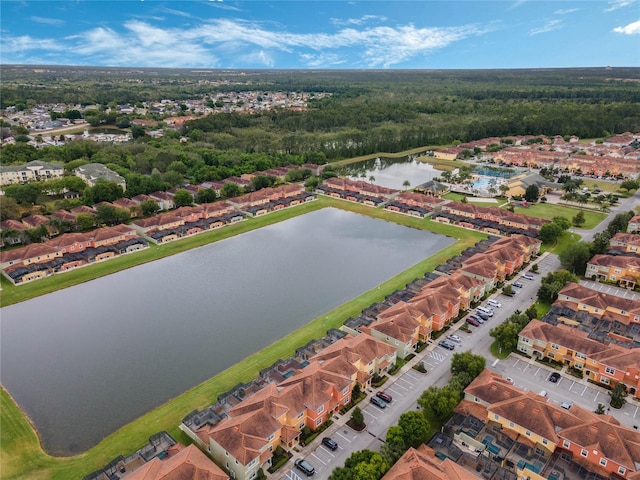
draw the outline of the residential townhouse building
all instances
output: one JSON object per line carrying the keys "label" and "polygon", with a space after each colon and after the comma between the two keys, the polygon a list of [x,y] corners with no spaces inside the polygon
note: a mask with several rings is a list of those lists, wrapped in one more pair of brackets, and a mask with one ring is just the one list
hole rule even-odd
{"label": "residential townhouse building", "polygon": [[418,342],[426,342],[430,337],[432,329],[430,319],[421,311],[410,304],[404,302],[400,302],[381,313],[376,320],[369,325],[359,327],[359,331],[370,335],[396,348],[398,358],[404,358],[411,353],[414,352]]}
{"label": "residential townhouse building", "polygon": [[640,255],[640,234],[636,234],[630,233],[619,232],[612,237],[610,241],[610,247],[624,254],[629,254],[633,255],[638,254]]}
{"label": "residential townhouse building", "polygon": [[[461,430],[456,433],[457,441],[469,440],[477,443],[479,438],[487,439],[487,434],[491,434],[491,442],[483,443],[490,452],[494,441],[509,448],[507,452],[499,448],[501,457],[516,465],[518,478],[537,480],[549,478],[555,458],[561,457],[565,461],[572,462],[588,471],[610,478],[622,478],[635,479],[640,477],[640,432],[621,425],[610,415],[597,415],[576,405],[566,409],[533,392],[524,392],[496,373],[485,370],[465,389],[464,398],[455,411],[464,415],[472,415],[487,425],[474,440]],[[530,457],[536,461],[527,461]]]}
{"label": "residential townhouse building", "polygon": [[640,281],[640,257],[597,254],[592,257],[588,262],[586,268],[585,277],[590,278],[593,280],[616,282],[622,287],[633,289]]}
{"label": "residential townhouse building", "polygon": [[167,451],[167,455],[161,459],[158,455],[145,464],[126,475],[126,480],[178,480],[182,479],[213,480],[229,480],[229,476],[200,450],[193,444],[186,447],[178,444]]}
{"label": "residential townhouse building", "polygon": [[637,215],[632,217],[629,221],[627,228],[627,233],[640,233],[640,215]]}
{"label": "residential townhouse building", "polygon": [[357,369],[357,382],[363,389],[371,386],[371,380],[374,375],[382,376],[385,373],[396,363],[396,349],[390,345],[369,335],[362,334],[360,335],[349,335],[323,349],[311,358],[314,360],[321,361],[329,360],[338,357],[343,358]]}
{"label": "residential townhouse building", "polygon": [[369,196],[382,199],[388,199],[394,196],[398,193],[398,190],[393,189],[358,180],[352,180],[347,178],[333,177],[334,178],[324,179],[323,186],[334,189],[339,190],[352,192],[361,195]]}
{"label": "residential townhouse building", "polygon": [[[486,207],[460,202],[452,201],[445,204],[440,207],[441,211],[457,217],[479,220],[483,220],[507,227],[530,231],[538,231],[548,220],[538,218],[511,212],[507,210],[496,207]],[[463,224],[469,228],[476,228],[474,223]],[[444,221],[444,219],[438,219],[438,221]],[[460,223],[464,223],[462,219]]]}
{"label": "residential townhouse building", "polygon": [[404,454],[391,468],[382,478],[382,480],[473,480],[477,480],[485,478],[464,468],[448,458],[441,459],[435,456],[435,451],[424,444],[416,449],[411,446]]}
{"label": "residential townhouse building", "polygon": [[636,324],[640,324],[640,301],[596,291],[576,283],[570,282],[558,293],[558,298],[557,302],[563,304],[576,311],[585,311],[592,315],[601,319],[613,322],[619,322],[625,325]]}
{"label": "residential townhouse building", "polygon": [[0,188],[12,184],[21,184],[33,181],[44,181],[64,176],[64,165],[45,162],[37,160],[34,160],[22,165],[18,165],[0,166]]}
{"label": "residential townhouse building", "polygon": [[175,206],[173,195],[167,192],[161,191],[157,191],[149,194],[150,199],[156,201],[161,211],[166,210],[172,210]]}
{"label": "residential townhouse building", "polygon": [[521,352],[533,357],[548,358],[562,363],[583,372],[585,378],[601,384],[612,386],[620,382],[624,383],[631,395],[640,398],[640,348],[626,348],[613,344],[606,344],[596,340],[588,338],[588,333],[564,324],[554,325],[534,319],[519,333],[517,349]]}
{"label": "residential townhouse building", "polygon": [[256,477],[258,469],[269,467],[275,449],[279,446],[289,450],[299,444],[301,432],[305,427],[316,429],[341,408],[350,402],[352,389],[357,380],[358,370],[341,356],[320,361],[314,361],[280,384],[270,383],[250,397],[228,410],[225,417],[213,425],[207,424],[194,430],[183,423],[180,428],[211,454],[214,459],[228,470],[233,478],[240,480],[249,480]]}

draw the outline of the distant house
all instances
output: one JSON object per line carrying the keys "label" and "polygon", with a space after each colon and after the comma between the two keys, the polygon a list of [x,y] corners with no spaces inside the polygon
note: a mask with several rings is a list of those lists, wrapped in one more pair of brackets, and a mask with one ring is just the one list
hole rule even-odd
{"label": "distant house", "polygon": [[64,167],[61,165],[35,160],[22,165],[0,166],[0,186],[26,183],[30,181],[42,181],[64,176]]}
{"label": "distant house", "polygon": [[76,168],[73,173],[86,182],[89,187],[93,187],[97,181],[102,180],[114,182],[122,187],[124,192],[126,189],[126,182],[124,178],[112,170],[99,163],[90,163]]}
{"label": "distant house", "polygon": [[417,192],[437,197],[442,195],[448,192],[449,188],[445,185],[435,181],[431,180],[415,187],[414,190]]}

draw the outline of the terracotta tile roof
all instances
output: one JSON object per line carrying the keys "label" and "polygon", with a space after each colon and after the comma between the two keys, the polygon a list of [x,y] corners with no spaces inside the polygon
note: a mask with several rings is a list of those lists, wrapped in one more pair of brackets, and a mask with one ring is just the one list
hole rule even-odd
{"label": "terracotta tile roof", "polygon": [[611,267],[615,267],[625,269],[640,269],[640,258],[629,256],[608,255],[604,254],[596,254],[588,261],[588,265]]}
{"label": "terracotta tile roof", "polygon": [[515,398],[521,395],[522,391],[500,375],[488,369],[484,369],[472,382],[465,390],[466,397],[475,397],[487,404],[492,404]]}
{"label": "terracotta tile roof", "polygon": [[162,460],[156,457],[133,472],[130,473],[126,476],[127,480],[228,480],[229,476],[224,473],[219,467],[194,445],[190,445],[177,453]]}
{"label": "terracotta tile roof", "polygon": [[630,471],[638,471],[640,466],[640,432],[618,425],[597,418],[590,423],[584,423],[564,429],[558,435],[588,450],[596,450],[609,459],[623,466]]}
{"label": "terracotta tile roof", "polygon": [[0,228],[3,229],[11,229],[21,231],[25,230],[29,227],[26,226],[21,222],[17,220],[8,219],[1,222],[0,223]]}
{"label": "terracotta tile roof", "polygon": [[[629,245],[640,246],[640,234],[627,233],[619,232],[614,235],[611,240],[611,245],[618,245],[625,246]],[[640,221],[640,217],[637,217],[639,222]]]}
{"label": "terracotta tile roof", "polygon": [[35,243],[24,247],[3,252],[0,252],[0,262],[3,263],[13,261],[22,261],[27,259],[36,258],[40,256],[55,254],[58,252],[57,248],[44,244],[39,244]]}
{"label": "terracotta tile roof", "polygon": [[21,218],[22,222],[30,228],[35,227],[42,225],[46,225],[49,223],[49,219],[42,215],[37,214],[35,215],[31,215],[27,217]]}
{"label": "terracotta tile roof", "polygon": [[315,360],[333,358],[337,356],[344,356],[351,363],[361,362],[365,365],[376,359],[381,359],[389,355],[393,355],[396,349],[384,342],[368,335],[361,335],[353,336],[349,335],[322,350],[312,357]]}
{"label": "terracotta tile roof", "polygon": [[421,445],[417,450],[411,447],[405,453],[382,478],[382,480],[477,480],[483,478],[468,470],[449,459],[442,460],[436,457],[433,449],[425,445]]}
{"label": "terracotta tile roof", "polygon": [[[386,316],[370,324],[369,328],[389,337],[405,343],[409,342],[414,337],[420,323],[407,311],[403,311],[391,316],[384,315]],[[382,313],[386,314],[388,311]]]}
{"label": "terracotta tile roof", "polygon": [[618,347],[606,345],[596,340],[589,339],[587,332],[576,329],[569,326],[560,324],[556,326],[534,319],[520,331],[519,336],[534,340],[539,340],[560,345],[576,352],[580,352],[590,357],[599,353],[614,351],[618,353],[623,350]]}
{"label": "terracotta tile roof", "polygon": [[[567,300],[579,304],[583,304],[600,309],[604,312],[609,307],[629,313],[640,314],[640,301],[596,291],[576,283],[570,282],[558,293],[561,300]],[[625,323],[629,322],[628,316]]]}

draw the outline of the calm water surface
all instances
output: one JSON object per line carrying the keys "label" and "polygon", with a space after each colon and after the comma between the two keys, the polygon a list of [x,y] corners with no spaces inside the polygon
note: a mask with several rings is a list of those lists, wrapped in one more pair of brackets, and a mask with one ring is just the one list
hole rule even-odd
{"label": "calm water surface", "polygon": [[261,229],[1,309],[0,348],[1,381],[37,426],[46,450],[54,454],[69,454],[86,450],[123,425],[234,364],[285,335],[453,243],[454,239],[339,210],[327,208]]}
{"label": "calm water surface", "polygon": [[[354,179],[360,179],[365,181],[369,181],[370,177],[374,177],[373,183],[382,186],[399,190],[403,190],[407,188],[413,188],[421,184],[440,176],[442,171],[435,169],[431,164],[417,161],[409,157],[402,158],[382,158],[369,160],[344,166],[347,175]],[[409,181],[409,187],[403,185],[405,181]]]}

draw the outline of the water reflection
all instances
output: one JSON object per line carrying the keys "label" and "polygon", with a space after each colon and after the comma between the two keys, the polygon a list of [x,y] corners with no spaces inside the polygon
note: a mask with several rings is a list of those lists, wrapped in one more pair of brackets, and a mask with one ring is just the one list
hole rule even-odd
{"label": "water reflection", "polygon": [[454,239],[335,209],[324,209],[248,233],[1,309],[0,364],[3,384],[34,421],[46,450],[57,455],[84,451],[121,426],[260,349],[452,243]]}
{"label": "water reflection", "polygon": [[343,168],[346,175],[353,179],[358,179],[366,181],[390,188],[401,190],[412,188],[440,176],[441,172],[433,167],[431,164],[419,161],[412,156],[398,158],[387,158],[381,157],[347,165]]}

